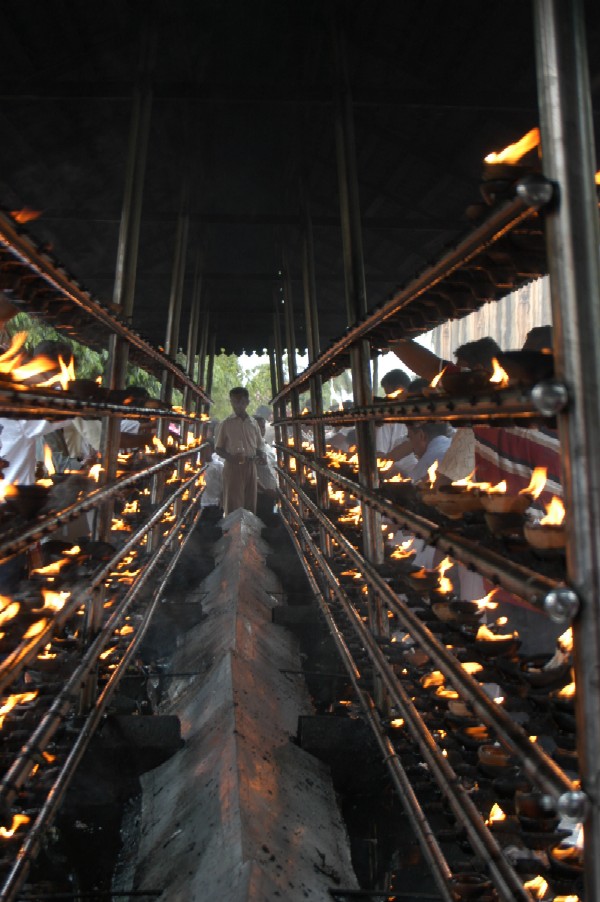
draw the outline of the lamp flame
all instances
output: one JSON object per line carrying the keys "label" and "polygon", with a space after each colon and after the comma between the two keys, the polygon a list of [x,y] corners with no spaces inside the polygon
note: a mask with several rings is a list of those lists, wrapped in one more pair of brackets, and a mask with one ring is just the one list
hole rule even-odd
{"label": "lamp flame", "polygon": [[539,875],[524,883],[524,888],[535,894],[535,898],[541,900],[548,890],[548,882],[541,876]]}
{"label": "lamp flame", "polygon": [[444,367],[431,381],[429,387],[433,389],[437,387],[445,372],[448,367]]}
{"label": "lamp flame", "polygon": [[492,358],[493,373],[489,380],[493,384],[501,388],[506,387],[509,383],[509,377],[496,358]]}
{"label": "lamp flame", "polygon": [[491,164],[505,163],[510,165],[518,163],[524,155],[540,144],[540,133],[539,128],[534,127],[518,141],[508,146],[499,152],[492,152],[484,158],[486,163]]}
{"label": "lamp flame", "polygon": [[540,521],[540,526],[561,526],[565,517],[565,509],[562,500],[556,496],[553,496],[550,503],[546,507],[546,515]]}
{"label": "lamp flame", "polygon": [[430,489],[434,488],[437,476],[438,462],[437,460],[429,467],[427,472],[430,483]]}
{"label": "lamp flame", "polygon": [[0,826],[0,837],[5,839],[10,838],[13,836],[20,826],[30,822],[30,818],[26,815],[20,814],[13,815],[11,826],[9,827]]}
{"label": "lamp flame", "polygon": [[536,467],[533,471],[529,485],[525,489],[520,490],[519,494],[529,494],[535,499],[537,499],[543,490],[545,486],[547,478],[547,467]]}
{"label": "lamp flame", "polygon": [[487,825],[504,821],[506,819],[506,815],[500,806],[496,803],[494,803],[488,818],[486,822]]}

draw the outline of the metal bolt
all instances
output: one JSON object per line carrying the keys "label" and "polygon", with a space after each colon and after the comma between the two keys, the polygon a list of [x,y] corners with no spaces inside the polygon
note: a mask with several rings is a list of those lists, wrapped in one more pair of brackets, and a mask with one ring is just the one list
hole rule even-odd
{"label": "metal bolt", "polygon": [[535,207],[539,207],[548,204],[554,195],[554,185],[549,180],[542,176],[538,175],[529,175],[524,178],[517,184],[516,191],[517,195],[529,205]]}
{"label": "metal bolt", "polygon": [[575,823],[579,823],[584,821],[586,816],[589,802],[587,795],[582,791],[578,790],[564,793],[557,799],[557,810],[559,815],[563,818]]}
{"label": "metal bolt", "polygon": [[568,401],[568,392],[566,387],[563,383],[553,380],[549,380],[538,383],[534,386],[531,392],[531,399],[536,408],[545,416],[552,416],[564,409]]}
{"label": "metal bolt", "polygon": [[579,599],[573,590],[566,586],[560,587],[547,593],[543,600],[543,607],[545,612],[553,622],[560,624],[571,622],[578,612],[580,605]]}

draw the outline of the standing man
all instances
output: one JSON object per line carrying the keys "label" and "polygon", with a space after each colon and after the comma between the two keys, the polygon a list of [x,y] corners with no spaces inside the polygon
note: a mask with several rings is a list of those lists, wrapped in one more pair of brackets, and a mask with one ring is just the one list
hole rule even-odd
{"label": "standing man", "polygon": [[257,494],[257,460],[266,463],[264,443],[259,426],[255,419],[248,415],[249,393],[245,387],[235,387],[228,392],[233,413],[219,424],[215,439],[216,453],[225,460],[223,472],[223,507],[225,516],[240,506],[256,514]]}

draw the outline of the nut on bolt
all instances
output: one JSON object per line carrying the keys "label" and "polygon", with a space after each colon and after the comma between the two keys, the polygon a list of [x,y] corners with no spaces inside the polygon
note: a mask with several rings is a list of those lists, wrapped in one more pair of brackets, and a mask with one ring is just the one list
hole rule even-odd
{"label": "nut on bolt", "polygon": [[559,624],[563,624],[571,622],[577,614],[580,605],[578,597],[573,590],[566,586],[564,587],[559,587],[547,593],[543,600],[543,607],[545,612],[552,621]]}
{"label": "nut on bolt", "polygon": [[575,790],[563,793],[557,800],[557,812],[562,818],[574,823],[579,823],[584,821],[586,817],[589,803],[587,795],[582,790]]}
{"label": "nut on bolt", "polygon": [[554,195],[554,186],[552,182],[543,176],[538,174],[530,174],[519,181],[516,187],[516,192],[519,197],[532,207],[538,207],[547,205],[552,199]]}
{"label": "nut on bolt", "polygon": [[531,398],[533,403],[537,410],[545,416],[553,416],[565,408],[568,401],[568,392],[566,386],[561,382],[554,380],[546,380],[535,385],[531,391]]}

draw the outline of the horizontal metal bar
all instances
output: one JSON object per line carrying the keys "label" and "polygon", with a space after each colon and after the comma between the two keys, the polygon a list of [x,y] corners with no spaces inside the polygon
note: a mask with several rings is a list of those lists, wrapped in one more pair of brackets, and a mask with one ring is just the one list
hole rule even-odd
{"label": "horizontal metal bar", "polygon": [[289,418],[274,421],[274,425],[313,424],[350,426],[360,421],[388,422],[422,422],[436,419],[460,424],[481,423],[485,424],[492,420],[545,420],[531,400],[532,388],[511,388],[460,396],[440,394],[411,396],[405,400],[379,402],[368,406],[355,407],[347,411],[327,412],[319,416],[311,413],[303,414],[299,419]]}
{"label": "horizontal metal bar", "polygon": [[484,249],[497,241],[534,214],[543,204],[538,206],[530,205],[517,194],[513,199],[493,210],[485,221],[473,229],[452,248],[444,253],[441,258],[416,277],[377,309],[367,315],[363,321],[349,327],[344,335],[335,342],[295,379],[290,382],[271,400],[273,404],[285,398],[293,391],[303,389],[311,378],[322,373],[328,365],[362,338],[368,337],[369,332],[389,319],[469,261]]}
{"label": "horizontal metal bar", "polygon": [[107,402],[93,401],[85,401],[69,396],[67,392],[44,393],[39,391],[8,389],[1,387],[0,392],[0,415],[22,417],[55,417],[60,414],[67,414],[71,417],[75,416],[92,417],[107,416],[135,420],[168,419],[189,422],[194,424],[201,423],[201,419],[193,415],[183,414],[167,409],[157,409],[131,405],[120,405]]}

